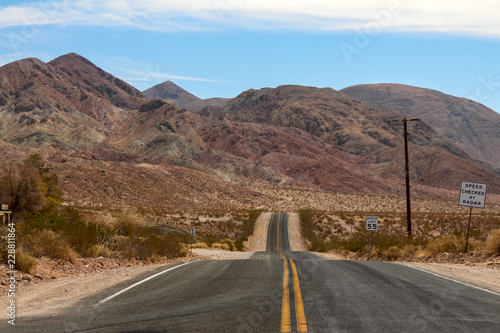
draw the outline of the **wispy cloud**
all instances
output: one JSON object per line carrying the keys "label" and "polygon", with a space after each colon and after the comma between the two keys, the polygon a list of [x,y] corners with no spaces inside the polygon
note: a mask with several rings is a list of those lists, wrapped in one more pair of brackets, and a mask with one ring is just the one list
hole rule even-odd
{"label": "wispy cloud", "polygon": [[194,81],[207,82],[218,82],[220,81],[209,79],[199,78],[182,76],[164,73],[161,73],[158,68],[154,69],[148,66],[144,71],[137,70],[133,70],[126,68],[120,67],[119,69],[133,76],[137,80],[145,79],[158,80],[162,81],[171,79],[182,80]]}
{"label": "wispy cloud", "polygon": [[159,84],[167,80],[184,81],[194,81],[203,82],[220,83],[221,81],[209,79],[184,76],[166,73],[162,72],[158,65],[154,68],[150,66],[146,66],[141,70],[133,69],[122,67],[116,67],[116,72],[120,77],[122,79],[128,82],[133,85],[140,90],[144,90],[154,85]]}
{"label": "wispy cloud", "polygon": [[276,29],[318,31],[344,31],[362,28],[371,22],[390,16],[390,23],[381,27],[385,31],[400,31],[433,32],[500,37],[500,9],[495,0],[481,0],[473,2],[469,0],[421,0],[417,1],[401,0],[220,0],[138,0],[59,0],[22,4],[0,8],[0,28],[30,25],[50,25],[121,26],[164,31],[221,29],[229,27],[235,27],[247,29]]}

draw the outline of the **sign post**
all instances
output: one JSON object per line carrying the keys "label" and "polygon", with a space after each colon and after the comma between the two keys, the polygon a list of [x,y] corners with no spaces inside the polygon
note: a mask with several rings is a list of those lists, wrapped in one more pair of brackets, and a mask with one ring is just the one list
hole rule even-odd
{"label": "sign post", "polygon": [[195,229],[191,229],[191,233],[190,231],[191,237],[191,256],[193,256],[193,240],[195,233]]}
{"label": "sign post", "polygon": [[373,231],[377,231],[378,229],[378,216],[367,216],[366,219],[366,229],[371,232],[371,252],[373,249]]}
{"label": "sign post", "polygon": [[470,228],[472,213],[472,208],[485,208],[487,184],[470,182],[466,181],[462,181],[461,186],[459,200],[459,206],[470,207],[469,218],[467,230],[467,236],[466,240],[465,253],[467,253],[468,249],[468,244]]}

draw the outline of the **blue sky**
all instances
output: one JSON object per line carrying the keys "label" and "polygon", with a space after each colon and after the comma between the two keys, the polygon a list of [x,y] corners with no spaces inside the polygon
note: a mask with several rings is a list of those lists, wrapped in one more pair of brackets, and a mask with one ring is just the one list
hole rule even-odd
{"label": "blue sky", "polygon": [[338,89],[357,84],[374,83],[399,83],[434,89],[453,95],[473,99],[500,113],[500,9],[495,1],[431,0],[412,1],[404,0],[170,0],[85,0],[17,1],[0,1],[0,65],[23,58],[34,57],[47,61],[70,52],[77,52],[110,73],[123,79],[141,91],[169,79],[199,97],[233,97],[250,88],[274,87],[284,84],[295,84]]}

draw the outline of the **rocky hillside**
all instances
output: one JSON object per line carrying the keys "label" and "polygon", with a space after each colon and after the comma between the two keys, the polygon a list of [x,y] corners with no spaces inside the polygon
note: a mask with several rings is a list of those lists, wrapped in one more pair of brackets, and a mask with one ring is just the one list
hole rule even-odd
{"label": "rocky hillside", "polygon": [[[395,147],[401,143],[402,139],[399,128],[388,123],[388,120],[402,118],[400,111],[378,107],[358,100],[348,95],[329,88],[320,88],[297,86],[281,86],[276,88],[266,88],[259,90],[250,90],[243,93],[223,106],[224,114],[227,118],[238,121],[264,123],[284,127],[298,128],[308,132],[325,141],[355,155],[371,158],[381,149]],[[462,157],[467,157],[461,150],[437,134],[425,122],[415,123],[412,129],[415,135],[410,138],[410,142],[424,146],[433,146],[447,151]]]}
{"label": "rocky hillside", "polygon": [[[160,85],[152,99],[78,55],[69,53],[46,64],[36,59],[26,59],[0,67],[0,149],[6,161],[19,161],[33,153],[40,153],[60,175],[68,200],[85,205],[130,205],[170,210],[245,209],[260,206],[278,199],[247,189],[253,184],[272,186],[294,186],[348,193],[392,194],[402,192],[404,185],[401,125],[386,122],[405,116],[401,111],[368,103],[332,89],[296,86],[285,86],[246,91],[222,105],[205,107],[195,113],[166,100],[160,88],[179,104],[204,102],[171,83]],[[412,163],[411,178],[418,186],[416,193],[437,193],[441,189],[455,191],[462,179],[488,182],[491,193],[500,193],[500,176],[478,162],[454,140],[443,136],[424,119],[411,125],[410,148]]]}
{"label": "rocky hillside", "polygon": [[472,158],[494,165],[496,168],[500,168],[500,114],[479,103],[466,99],[452,96],[433,90],[395,84],[376,84],[372,85],[359,85],[346,88],[340,91],[357,99],[377,106],[396,110],[414,117],[420,118],[430,126],[440,135],[454,144]]}

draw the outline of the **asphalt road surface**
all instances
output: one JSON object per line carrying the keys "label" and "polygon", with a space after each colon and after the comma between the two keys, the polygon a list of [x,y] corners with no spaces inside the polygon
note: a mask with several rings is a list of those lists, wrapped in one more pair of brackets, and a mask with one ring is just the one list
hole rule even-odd
{"label": "asphalt road surface", "polygon": [[47,318],[22,318],[21,310],[14,332],[218,332],[399,332],[500,332],[500,295],[395,263],[324,260],[308,252],[290,252],[287,234],[288,215],[275,213],[270,218],[266,252],[257,252],[246,260],[203,260],[185,264],[167,265],[155,272],[115,286],[102,293],[83,300],[65,313]]}

